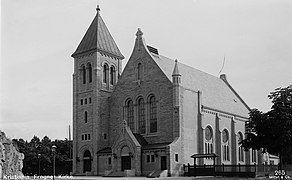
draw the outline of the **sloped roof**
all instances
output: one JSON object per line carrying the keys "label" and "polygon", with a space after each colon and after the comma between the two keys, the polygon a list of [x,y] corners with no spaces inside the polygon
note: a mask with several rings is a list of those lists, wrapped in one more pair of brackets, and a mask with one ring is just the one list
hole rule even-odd
{"label": "sloped roof", "polygon": [[98,12],[88,29],[81,41],[76,50],[72,55],[72,57],[74,57],[79,54],[83,53],[97,50],[103,53],[106,53],[110,55],[120,59],[124,59],[124,57],[121,53],[114,40],[106,26],[102,18]]}
{"label": "sloped roof", "polygon": [[[241,98],[234,93],[223,80],[219,78],[194,68],[178,62],[178,69],[181,75],[181,86],[185,88],[193,90],[202,92],[202,105],[211,108],[222,111],[227,112],[240,116],[248,118],[249,108],[242,102]],[[175,61],[161,55],[152,55],[155,61],[168,78],[172,82],[172,73],[174,69]]]}
{"label": "sloped roof", "polygon": [[141,146],[148,144],[148,143],[145,138],[141,135],[137,133],[133,133],[135,137]]}

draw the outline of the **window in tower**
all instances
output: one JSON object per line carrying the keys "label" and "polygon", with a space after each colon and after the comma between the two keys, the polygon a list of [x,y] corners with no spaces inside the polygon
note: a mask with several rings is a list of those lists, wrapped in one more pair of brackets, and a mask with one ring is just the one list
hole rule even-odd
{"label": "window in tower", "polygon": [[142,65],[140,62],[137,67],[137,80],[142,80]]}
{"label": "window in tower", "polygon": [[90,96],[89,100],[89,104],[91,104],[92,103],[91,98]]}
{"label": "window in tower", "polygon": [[88,117],[87,118],[88,114],[86,110],[84,113],[84,122],[87,123],[87,119]]}
{"label": "window in tower", "polygon": [[149,115],[150,119],[150,133],[156,133],[157,131],[157,108],[156,99],[154,95],[151,95],[149,99],[149,103],[150,117]]}
{"label": "window in tower", "polygon": [[87,104],[87,98],[85,98],[85,104]]}
{"label": "window in tower", "polygon": [[146,130],[145,112],[144,101],[142,97],[138,99],[138,132],[141,134],[145,134]]}
{"label": "window in tower", "polygon": [[108,65],[106,62],[103,67],[103,82],[106,83],[108,82],[108,68],[109,70]]}
{"label": "window in tower", "polygon": [[134,110],[133,101],[130,99],[129,98],[126,102],[125,111],[126,118],[125,116],[128,125],[133,133],[134,131]]}
{"label": "window in tower", "polygon": [[80,102],[81,105],[83,105],[83,99],[81,99]]}
{"label": "window in tower", "polygon": [[84,85],[86,82],[86,69],[85,65],[82,65],[82,81]]}
{"label": "window in tower", "polygon": [[110,71],[110,84],[113,85],[115,84],[115,79],[116,73],[115,75],[116,71],[115,73],[115,67],[113,66],[111,66]]}
{"label": "window in tower", "polygon": [[88,74],[89,82],[92,82],[92,66],[89,62],[88,67]]}

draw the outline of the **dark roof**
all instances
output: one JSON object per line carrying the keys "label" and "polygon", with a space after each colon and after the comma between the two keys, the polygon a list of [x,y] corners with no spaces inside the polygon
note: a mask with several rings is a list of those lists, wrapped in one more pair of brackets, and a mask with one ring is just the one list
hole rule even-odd
{"label": "dark roof", "polygon": [[213,156],[218,157],[218,155],[214,153],[209,153],[211,154],[195,154],[190,157],[193,158],[206,158],[215,157]]}
{"label": "dark roof", "polygon": [[142,135],[135,133],[133,133],[133,134],[141,146],[147,145],[148,143]]}
{"label": "dark roof", "polygon": [[110,153],[112,153],[112,151],[111,147],[108,147],[104,148],[98,151],[97,154]]}
{"label": "dark roof", "polygon": [[95,51],[99,51],[100,53],[104,53],[115,57],[120,59],[124,59],[124,57],[121,53],[114,40],[106,26],[102,18],[98,12],[88,29],[76,50],[72,55],[73,58],[77,55],[88,52]]}

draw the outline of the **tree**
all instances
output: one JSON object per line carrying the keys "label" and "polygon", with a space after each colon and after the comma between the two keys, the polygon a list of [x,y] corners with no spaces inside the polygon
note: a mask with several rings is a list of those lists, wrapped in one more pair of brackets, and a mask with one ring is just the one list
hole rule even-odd
{"label": "tree", "polygon": [[30,142],[25,141],[22,139],[13,139],[14,143],[16,143],[20,152],[24,153],[23,167],[22,171],[24,175],[33,175],[39,173],[39,162],[40,164],[40,171],[41,175],[52,175],[53,171],[52,163],[53,157],[52,149],[52,145],[57,145],[56,154],[56,174],[69,174],[72,170],[72,162],[70,158],[70,153],[72,142],[67,140],[68,139],[63,140],[59,140],[51,141],[50,137],[45,136],[41,141],[37,136],[34,136]]}
{"label": "tree", "polygon": [[256,149],[264,148],[270,153],[280,156],[280,163],[292,163],[292,156],[291,158],[292,151],[292,85],[289,86],[284,88],[279,88],[275,89],[275,92],[271,92],[268,97],[272,102],[272,106],[270,111],[264,113],[256,109],[251,110],[250,115],[250,120],[247,126],[247,135],[245,139],[241,142],[243,146],[247,149],[253,148]]}

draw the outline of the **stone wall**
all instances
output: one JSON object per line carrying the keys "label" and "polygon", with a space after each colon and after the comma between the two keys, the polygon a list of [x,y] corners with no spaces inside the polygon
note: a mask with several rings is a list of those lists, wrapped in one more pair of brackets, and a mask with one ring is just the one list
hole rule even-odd
{"label": "stone wall", "polygon": [[16,144],[13,143],[12,140],[7,137],[6,136],[4,132],[0,131],[0,176],[1,180],[4,176],[15,176],[19,177],[23,176],[22,171],[23,164],[24,154],[19,152],[17,149]]}

